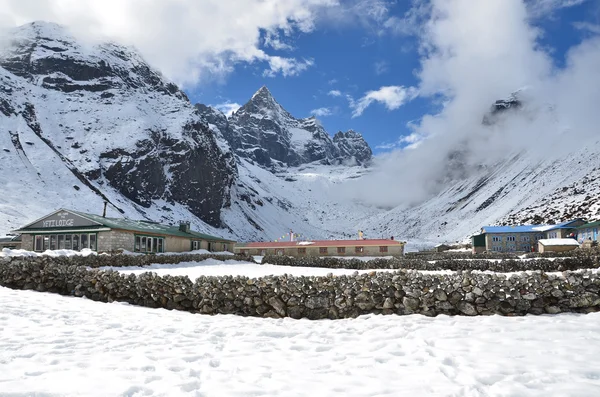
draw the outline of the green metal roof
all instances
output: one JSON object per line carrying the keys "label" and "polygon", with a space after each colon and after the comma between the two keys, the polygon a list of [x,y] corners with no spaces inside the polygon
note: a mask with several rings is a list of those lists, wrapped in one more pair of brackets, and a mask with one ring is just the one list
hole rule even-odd
{"label": "green metal roof", "polygon": [[72,212],[108,227],[114,229],[130,230],[142,233],[148,233],[163,234],[172,236],[192,238],[197,238],[206,240],[234,242],[234,241],[194,231],[186,232],[182,231],[176,226],[165,225],[153,222],[138,220],[133,220],[125,218],[108,218],[93,214],[91,214],[70,210]]}
{"label": "green metal roof", "polygon": [[[78,211],[65,209],[60,209],[63,211],[68,211],[87,219],[92,222],[100,224],[97,226],[74,227],[78,229],[87,229],[102,226],[112,229],[117,229],[137,232],[142,233],[150,233],[189,238],[195,238],[205,240],[216,241],[235,242],[235,241],[193,231],[187,232],[181,231],[178,226],[173,226],[161,224],[153,222],[123,218],[110,218]],[[17,232],[23,232],[32,229],[28,226],[22,228]],[[47,231],[58,230],[62,230],[58,228],[48,228]]]}
{"label": "green metal roof", "polygon": [[578,229],[595,228],[600,227],[600,221],[594,221],[596,222],[587,223],[576,228]]}

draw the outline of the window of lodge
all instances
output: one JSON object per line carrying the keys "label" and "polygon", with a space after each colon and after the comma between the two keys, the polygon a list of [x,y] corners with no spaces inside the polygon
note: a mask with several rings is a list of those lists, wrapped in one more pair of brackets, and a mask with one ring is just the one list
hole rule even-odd
{"label": "window of lodge", "polygon": [[135,235],[135,241],[134,248],[135,252],[156,253],[160,253],[164,252],[164,237],[159,237],[141,236]]}
{"label": "window of lodge", "polygon": [[79,251],[83,249],[90,249],[96,252],[97,248],[97,235],[94,233],[82,233],[80,234],[58,234],[36,235],[34,239],[34,251],[41,252],[48,250],[70,250]]}

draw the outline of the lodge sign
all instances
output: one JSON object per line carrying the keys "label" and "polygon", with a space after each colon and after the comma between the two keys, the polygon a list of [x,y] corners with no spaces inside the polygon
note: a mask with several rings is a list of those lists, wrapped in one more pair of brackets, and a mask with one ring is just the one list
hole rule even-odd
{"label": "lodge sign", "polygon": [[99,224],[69,211],[60,211],[45,218],[33,224],[28,226],[28,228],[60,228],[81,227],[98,226]]}
{"label": "lodge sign", "polygon": [[60,220],[53,219],[55,220],[50,220],[42,221],[42,227],[46,228],[49,227],[70,227],[74,226],[74,219],[58,219]]}

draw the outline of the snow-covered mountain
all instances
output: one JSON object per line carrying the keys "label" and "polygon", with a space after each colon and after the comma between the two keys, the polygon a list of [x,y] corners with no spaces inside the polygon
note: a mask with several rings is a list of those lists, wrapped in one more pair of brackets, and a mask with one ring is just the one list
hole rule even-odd
{"label": "snow-covered mountain", "polygon": [[[340,132],[331,137],[314,118],[296,119],[280,106],[265,86],[229,118],[208,105],[192,105],[184,93],[147,64],[135,50],[112,43],[94,44],[78,41],[59,25],[37,22],[11,31],[8,47],[0,49],[0,217],[0,232],[9,231],[60,207],[99,213],[105,200],[111,203],[108,214],[171,223],[189,219],[195,229],[244,240],[268,240],[281,238],[291,230],[308,238],[349,237],[364,229],[366,237],[389,237],[430,243],[463,239],[487,223],[556,222],[577,216],[589,218],[600,217],[600,143],[594,139],[561,151],[535,156],[526,149],[503,152],[504,156],[480,164],[472,156],[488,146],[491,154],[504,139],[502,125],[521,112],[536,117],[527,104],[513,97],[496,102],[488,114],[479,116],[482,125],[494,127],[501,139],[495,142],[486,134],[457,142],[438,158],[419,156],[378,185],[371,182],[378,171],[377,160],[360,134],[354,131]],[[418,197],[401,205],[377,205],[360,199],[357,190],[374,197],[393,195],[388,188],[398,183],[401,192],[422,189]],[[402,173],[410,173],[434,160],[441,164],[436,174],[401,185]]]}
{"label": "snow-covered mountain", "polygon": [[[432,242],[449,241],[462,241],[485,225],[501,224],[505,225],[543,223],[553,224],[578,217],[591,220],[600,219],[600,136],[594,136],[574,142],[568,130],[561,131],[554,118],[552,106],[537,109],[514,94],[507,99],[497,101],[483,118],[482,124],[488,126],[499,124],[498,129],[485,132],[496,136],[473,136],[470,142],[460,141],[461,147],[449,150],[437,186],[438,190],[416,204],[400,206],[360,222],[358,226],[376,235],[395,234],[407,239]],[[492,144],[489,153],[496,151],[493,145],[505,140],[519,138],[519,134],[507,134],[514,117],[526,117],[529,121],[548,116],[551,121],[550,128],[528,147],[524,145],[513,145],[517,149],[505,152],[501,146],[498,150],[504,156],[490,163],[468,163],[467,159],[472,157],[476,148],[481,149]],[[550,133],[551,129],[559,131],[555,137]]]}
{"label": "snow-covered mountain", "polygon": [[240,157],[248,158],[262,166],[267,168],[295,166],[319,161],[324,164],[368,164],[372,157],[372,150],[361,135],[355,131],[339,132],[332,138],[314,117],[299,119],[295,118],[276,101],[266,86],[262,86],[247,103],[235,112],[229,119],[217,109],[200,104],[196,105],[204,117],[218,130],[217,134],[223,137]]}
{"label": "snow-covered mountain", "polygon": [[[334,163],[336,159],[356,158],[357,163],[367,162],[371,156],[370,149],[359,134],[347,133],[333,141],[314,119],[296,120],[279,106],[265,88],[260,90],[231,123],[221,114],[210,115],[195,108],[183,92],[148,65],[135,50],[112,43],[97,44],[79,41],[57,24],[35,22],[10,31],[7,47],[0,50],[0,185],[4,187],[0,199],[0,229],[5,233],[60,207],[100,213],[105,200],[109,202],[109,215],[173,223],[190,219],[195,229],[242,239],[272,239],[294,227],[297,233],[318,237],[337,235],[344,228],[334,223],[324,224],[325,208],[331,218],[344,209],[350,213],[363,213],[343,205],[335,208],[327,192],[346,177],[355,177],[366,171],[363,167],[331,167],[305,163],[315,160]],[[232,149],[249,148],[242,134],[269,135],[243,126],[241,119],[247,117],[254,127],[261,122],[256,115],[265,114],[265,123],[273,109],[278,110],[269,127],[281,132],[285,153],[276,161],[309,168],[280,168],[277,175],[257,166],[256,156],[240,157]],[[267,108],[259,108],[259,101],[266,101]],[[266,144],[268,157],[273,148]]]}
{"label": "snow-covered mountain", "polygon": [[183,92],[147,65],[135,50],[113,44],[89,44],[79,42],[59,25],[37,22],[10,31],[10,46],[0,53],[1,165],[2,185],[14,187],[3,191],[2,213],[11,226],[15,226],[16,217],[21,222],[62,206],[98,212],[104,200],[109,201],[113,210],[137,217],[173,218],[174,206],[179,208],[175,216],[187,217],[194,216],[216,227],[221,226],[220,209],[229,203],[230,188],[237,173],[233,156],[219,147],[215,138]]}

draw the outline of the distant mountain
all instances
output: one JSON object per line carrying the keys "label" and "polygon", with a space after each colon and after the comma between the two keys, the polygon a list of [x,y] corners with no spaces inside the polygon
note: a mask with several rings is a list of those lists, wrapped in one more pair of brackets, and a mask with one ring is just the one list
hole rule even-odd
{"label": "distant mountain", "polygon": [[10,31],[8,48],[0,52],[0,158],[4,205],[0,209],[14,222],[15,215],[22,219],[30,219],[61,206],[98,212],[104,200],[112,203],[111,209],[137,218],[168,219],[195,216],[213,226],[221,226],[221,208],[229,204],[231,186],[237,173],[234,157],[226,148],[221,148],[205,122],[183,92],[147,64],[135,50],[111,43],[83,45],[57,24],[35,22]]}
{"label": "distant mountain", "polygon": [[[556,123],[556,145],[542,140],[528,148],[523,145],[491,163],[479,164],[473,162],[474,148],[484,148],[493,154],[494,146],[490,147],[489,136],[475,136],[449,152],[442,169],[440,183],[436,183],[437,190],[431,191],[431,196],[409,206],[400,206],[359,222],[359,227],[374,235],[395,235],[412,240],[434,242],[463,240],[486,225],[507,225],[541,223],[557,223],[578,217],[590,220],[600,219],[600,140],[593,137],[578,144],[573,142],[568,131],[562,131]],[[482,125],[500,127],[486,132],[504,134],[513,117],[524,115],[529,120],[544,116],[549,123],[554,121],[553,107],[549,105],[537,108],[528,103],[519,90],[506,99],[496,101],[483,118]],[[536,144],[543,144],[554,149],[546,149],[542,154]],[[512,139],[504,135],[502,139]]]}
{"label": "distant mountain", "polygon": [[315,118],[296,119],[276,101],[266,86],[262,86],[248,102],[234,113],[230,119],[214,108],[199,104],[195,105],[209,123],[216,128],[215,132],[224,138],[239,156],[250,159],[265,167],[288,166],[297,166],[318,161],[324,164],[367,164],[372,158],[372,150],[360,134],[354,131],[340,132],[332,139]]}

